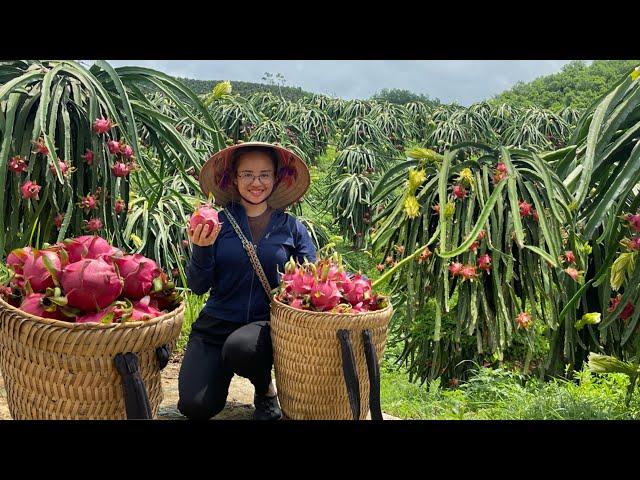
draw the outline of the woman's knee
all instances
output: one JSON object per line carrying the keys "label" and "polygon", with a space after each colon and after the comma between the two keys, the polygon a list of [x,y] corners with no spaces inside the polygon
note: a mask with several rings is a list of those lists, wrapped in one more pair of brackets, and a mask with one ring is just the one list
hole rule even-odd
{"label": "woman's knee", "polygon": [[180,396],[177,407],[181,414],[191,420],[208,420],[218,414],[224,409],[226,402],[226,398],[217,398],[207,401],[196,396],[187,397]]}
{"label": "woman's knee", "polygon": [[244,371],[256,362],[261,363],[269,362],[272,358],[272,352],[269,325],[263,325],[261,321],[241,327],[229,336],[222,347],[222,356],[224,363],[236,373]]}

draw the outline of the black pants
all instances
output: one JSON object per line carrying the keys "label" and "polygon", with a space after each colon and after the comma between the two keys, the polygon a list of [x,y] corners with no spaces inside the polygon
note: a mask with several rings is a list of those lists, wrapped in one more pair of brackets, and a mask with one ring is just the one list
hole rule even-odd
{"label": "black pants", "polygon": [[255,322],[243,325],[214,318],[202,312],[193,325],[180,371],[178,384],[179,392],[178,410],[189,419],[200,420],[207,420],[219,413],[225,405],[231,380],[234,374],[247,378],[252,382],[258,394],[266,393],[270,384],[273,358],[269,321]]}

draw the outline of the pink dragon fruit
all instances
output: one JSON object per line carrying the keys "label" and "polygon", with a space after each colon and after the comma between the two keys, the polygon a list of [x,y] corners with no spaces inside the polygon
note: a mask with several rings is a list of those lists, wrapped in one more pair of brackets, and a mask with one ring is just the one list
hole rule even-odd
{"label": "pink dragon fruit", "polygon": [[507,172],[507,166],[503,162],[499,162],[496,166],[496,170],[501,173],[506,174]]}
{"label": "pink dragon fruit", "polygon": [[125,317],[130,317],[132,314],[132,305],[130,301],[127,300],[123,301],[117,301],[105,309],[99,312],[92,312],[77,316],[74,323],[102,323],[106,324],[113,323]]}
{"label": "pink dragon fruit", "polygon": [[564,256],[567,262],[570,263],[575,264],[576,262],[575,254],[571,251],[565,251],[565,252]]}
{"label": "pink dragon fruit", "polygon": [[66,239],[64,242],[64,248],[67,252],[69,260],[69,263],[74,263],[86,258],[89,259],[96,259],[105,255],[110,256],[118,253],[120,251],[117,248],[113,247],[104,239],[97,235],[86,235],[70,239]]}
{"label": "pink dragon fruit", "polygon": [[42,188],[37,183],[30,180],[26,182],[21,186],[21,194],[24,199],[34,199],[39,200],[39,192]]}
{"label": "pink dragon fruit", "polygon": [[162,312],[158,310],[151,305],[150,306],[151,300],[149,296],[146,296],[141,299],[133,304],[133,308],[131,316],[131,321],[147,321],[151,319],[162,315]]}
{"label": "pink dragon fruit", "polygon": [[132,147],[121,142],[119,152],[127,159],[128,159],[132,157],[134,152],[133,151]]}
{"label": "pink dragon fruit", "polygon": [[531,315],[527,312],[522,312],[516,316],[516,321],[518,325],[518,328],[523,328],[527,331],[533,323]]}
{"label": "pink dragon fruit", "polygon": [[93,124],[93,130],[98,134],[103,134],[107,132],[116,125],[109,120],[102,117],[95,120]]}
{"label": "pink dragon fruit", "polygon": [[360,274],[355,274],[350,280],[350,282],[344,285],[344,298],[353,306],[370,298],[371,294],[371,281],[363,279]]}
{"label": "pink dragon fruit", "polygon": [[103,224],[101,220],[98,218],[91,218],[91,219],[87,221],[86,219],[84,222],[85,224],[84,229],[90,232],[96,232],[103,228]]}
{"label": "pink dragon fruit", "polygon": [[115,213],[118,215],[124,211],[125,207],[125,205],[124,200],[123,200],[119,198],[115,201]]}
{"label": "pink dragon fruit", "polygon": [[128,176],[130,171],[128,167],[125,163],[121,162],[116,162],[112,167],[111,169],[113,174],[117,177],[126,177]]}
{"label": "pink dragon fruit", "polygon": [[53,288],[60,276],[63,265],[60,257],[56,252],[45,250],[36,250],[33,255],[28,257],[25,262],[23,269],[23,274],[24,280],[29,282],[31,289],[35,292],[43,292],[48,288]]}
{"label": "pink dragon fruit", "polygon": [[112,140],[107,142],[108,149],[111,154],[116,154],[120,153],[120,142],[115,140]]}
{"label": "pink dragon fruit", "polygon": [[123,290],[124,296],[132,300],[137,300],[147,295],[151,292],[155,279],[160,278],[161,270],[154,261],[140,254],[126,255],[120,258],[113,258],[124,281],[124,288]]}
{"label": "pink dragon fruit", "polygon": [[32,141],[36,149],[33,153],[45,155],[49,155],[49,151],[44,142],[44,138],[40,137],[37,141]]}
{"label": "pink dragon fruit", "polygon": [[[67,174],[69,170],[69,165],[58,158],[58,165],[63,176]],[[55,167],[52,163],[49,167],[50,172],[55,176],[57,175]]]}
{"label": "pink dragon fruit", "polygon": [[298,270],[288,286],[288,291],[296,295],[310,294],[312,289],[316,282],[313,274],[306,272],[302,270]]}
{"label": "pink dragon fruit", "polygon": [[481,255],[478,259],[478,268],[486,272],[488,272],[491,270],[492,266],[491,264],[492,260],[489,254],[483,254],[485,255]]}
{"label": "pink dragon fruit", "polygon": [[82,155],[82,157],[89,166],[91,166],[93,162],[94,158],[94,154],[91,150],[87,149],[84,155]]}
{"label": "pink dragon fruit", "polygon": [[28,258],[33,256],[33,251],[32,247],[26,246],[28,247],[19,248],[12,250],[7,257],[7,264],[14,272],[18,274],[22,274],[24,265]]}
{"label": "pink dragon fruit", "polygon": [[88,194],[86,197],[82,197],[80,202],[77,204],[85,211],[83,212],[87,213],[91,210],[93,210],[97,209],[98,205],[98,201],[97,200],[92,194]]}
{"label": "pink dragon fruit", "polygon": [[99,259],[84,259],[67,265],[63,270],[61,281],[63,289],[66,293],[69,305],[80,309],[86,312],[93,311],[97,312],[105,308],[116,300],[122,292],[124,282],[117,274],[115,268],[100,257]]}
{"label": "pink dragon fruit", "polygon": [[461,185],[455,185],[453,188],[453,195],[458,199],[463,199],[467,197],[467,192],[465,188]]}
{"label": "pink dragon fruit", "polygon": [[452,262],[449,267],[449,271],[454,277],[460,275],[461,272],[464,266],[462,263],[458,262]]}
{"label": "pink dragon fruit", "polygon": [[532,205],[528,203],[525,201],[520,201],[519,204],[520,217],[525,217],[531,215]]}
{"label": "pink dragon fruit", "polygon": [[324,282],[319,282],[315,283],[310,292],[311,302],[314,307],[321,311],[325,311],[330,310],[336,306],[340,302],[341,296],[340,292],[335,282],[328,281]]}
{"label": "pink dragon fruit", "polygon": [[476,267],[473,265],[464,265],[459,274],[463,279],[463,281],[466,280],[474,281],[477,277]]}
{"label": "pink dragon fruit", "polygon": [[640,232],[640,214],[628,214],[624,216],[624,219],[629,222],[629,228],[635,232]]}
{"label": "pink dragon fruit", "polygon": [[59,212],[55,218],[54,220],[54,224],[59,231],[61,227],[64,219],[65,214],[61,212]]}
{"label": "pink dragon fruit", "polygon": [[46,307],[42,304],[45,297],[45,293],[30,293],[23,301],[19,308],[23,311],[32,315],[44,318],[59,320],[65,320],[67,317],[57,308]]}
{"label": "pink dragon fruit", "polygon": [[204,205],[197,208],[191,216],[189,220],[189,228],[192,233],[197,226],[203,223],[209,226],[209,233],[216,227],[221,223],[218,216],[218,212],[209,205]]}
{"label": "pink dragon fruit", "polygon": [[8,165],[9,170],[17,174],[19,174],[27,170],[28,166],[27,160],[23,156],[18,155],[18,156],[13,157],[9,160]]}

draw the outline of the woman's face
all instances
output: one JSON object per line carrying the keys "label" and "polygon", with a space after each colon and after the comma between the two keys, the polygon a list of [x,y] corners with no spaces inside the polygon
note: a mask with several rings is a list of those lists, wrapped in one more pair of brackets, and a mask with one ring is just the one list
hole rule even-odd
{"label": "woman's face", "polygon": [[253,151],[246,153],[239,157],[237,165],[237,174],[234,183],[237,187],[241,197],[253,204],[258,204],[263,202],[270,194],[273,189],[275,176],[274,167],[272,160],[266,153]]}

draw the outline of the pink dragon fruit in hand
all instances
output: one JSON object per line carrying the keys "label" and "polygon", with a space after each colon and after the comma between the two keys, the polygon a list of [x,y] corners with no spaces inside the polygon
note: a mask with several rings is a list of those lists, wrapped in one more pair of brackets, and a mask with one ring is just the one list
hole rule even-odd
{"label": "pink dragon fruit in hand", "polygon": [[124,296],[132,300],[137,300],[149,294],[152,289],[154,280],[160,277],[162,271],[154,261],[140,254],[124,255],[123,257],[114,259],[120,273],[124,281],[124,288],[123,290]]}
{"label": "pink dragon fruit in hand", "polygon": [[218,216],[218,212],[209,205],[204,205],[197,208],[191,216],[189,220],[189,229],[192,233],[197,226],[203,223],[209,226],[209,233],[216,227],[221,223]]}
{"label": "pink dragon fruit in hand", "polygon": [[61,284],[66,293],[69,305],[80,309],[86,312],[93,311],[97,312],[105,308],[116,300],[122,292],[124,282],[117,274],[115,268],[100,257],[99,259],[84,259],[67,265],[62,272]]}

